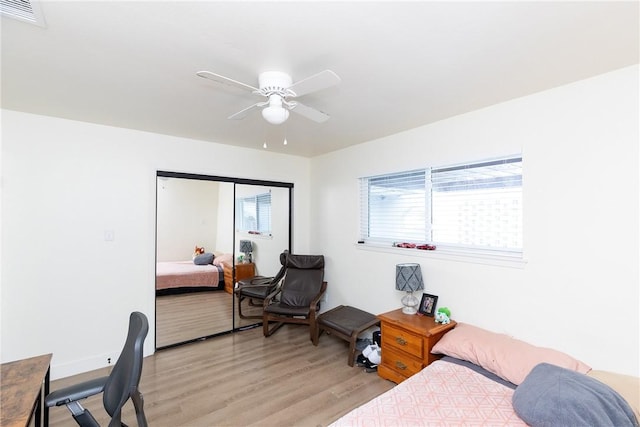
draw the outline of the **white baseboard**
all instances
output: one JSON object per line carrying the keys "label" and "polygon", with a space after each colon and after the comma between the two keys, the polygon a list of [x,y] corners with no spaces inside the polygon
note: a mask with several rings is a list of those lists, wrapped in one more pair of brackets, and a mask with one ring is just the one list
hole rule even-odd
{"label": "white baseboard", "polygon": [[64,363],[51,365],[51,380],[53,380],[67,377],[114,365],[119,356],[119,352],[114,353],[108,353],[85,359]]}

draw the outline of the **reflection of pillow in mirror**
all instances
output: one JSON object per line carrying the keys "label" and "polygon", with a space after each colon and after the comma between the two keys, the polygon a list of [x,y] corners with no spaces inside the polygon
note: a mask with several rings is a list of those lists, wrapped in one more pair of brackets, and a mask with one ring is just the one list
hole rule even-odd
{"label": "reflection of pillow in mirror", "polygon": [[232,258],[233,258],[232,254],[221,254],[223,255],[216,256],[214,260],[213,259],[213,264],[218,266],[222,266],[224,262],[225,263],[228,264],[232,264]]}
{"label": "reflection of pillow in mirror", "polygon": [[196,256],[193,261],[195,265],[205,265],[212,264],[214,260],[214,254],[210,253],[205,253]]}

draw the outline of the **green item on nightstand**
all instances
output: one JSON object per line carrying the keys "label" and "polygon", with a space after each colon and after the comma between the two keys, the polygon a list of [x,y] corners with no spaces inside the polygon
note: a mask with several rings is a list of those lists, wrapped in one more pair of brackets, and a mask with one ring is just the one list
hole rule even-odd
{"label": "green item on nightstand", "polygon": [[449,324],[450,322],[451,310],[447,307],[442,307],[438,309],[435,315],[435,322],[438,323],[445,324]]}

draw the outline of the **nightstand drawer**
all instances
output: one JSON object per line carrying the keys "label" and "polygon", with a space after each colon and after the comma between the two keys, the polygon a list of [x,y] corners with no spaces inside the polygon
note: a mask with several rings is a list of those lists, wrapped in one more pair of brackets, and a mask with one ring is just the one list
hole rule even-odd
{"label": "nightstand drawer", "polygon": [[383,323],[381,327],[381,334],[383,343],[383,347],[388,347],[401,350],[415,356],[421,360],[423,356],[423,339],[421,336],[409,333],[407,330],[396,327],[395,326]]}
{"label": "nightstand drawer", "polygon": [[377,316],[381,322],[382,354],[382,360],[378,367],[378,375],[382,378],[399,383],[410,377],[441,356],[430,354],[430,350],[446,332],[454,328],[456,324],[453,320],[448,324],[444,325],[435,323],[434,317],[403,314],[402,309],[397,309]]}
{"label": "nightstand drawer", "polygon": [[402,376],[409,377],[418,372],[423,368],[422,361],[421,359],[417,359],[401,351],[397,351],[395,348],[389,347],[383,347],[382,352],[382,365],[397,372]]}

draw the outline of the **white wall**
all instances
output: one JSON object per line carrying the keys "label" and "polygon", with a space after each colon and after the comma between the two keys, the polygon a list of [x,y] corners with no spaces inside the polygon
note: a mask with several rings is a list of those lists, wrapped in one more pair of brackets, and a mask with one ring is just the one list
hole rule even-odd
{"label": "white wall", "polygon": [[[638,65],[460,116],[312,159],[312,163],[311,250],[327,256],[328,308],[347,303],[377,314],[400,307],[401,294],[394,289],[395,263],[419,262],[425,279],[425,292],[440,296],[439,306],[449,306],[454,319],[506,333],[535,344],[562,350],[597,368],[639,375],[639,256]],[[522,152],[524,165],[524,253],[527,262],[521,269],[454,261],[429,252],[379,252],[363,250],[355,245],[358,237],[358,177],[477,160]]]}
{"label": "white wall", "polygon": [[[294,248],[304,252],[309,246],[307,226],[309,222],[309,159],[110,127],[2,110],[2,216],[1,337],[0,360],[4,362],[49,352],[53,353],[52,379],[104,366],[107,358],[118,356],[124,339],[129,313],[134,310],[146,312],[151,326],[145,348],[146,355],[153,351],[155,331],[154,285],[155,259],[155,194],[157,170],[293,182],[295,186]],[[105,241],[105,231],[114,231],[114,241]],[[251,176],[239,175],[239,171],[251,171]]]}
{"label": "white wall", "polygon": [[[217,246],[218,209],[233,209],[233,199],[229,199],[226,203],[219,205],[219,182],[176,178],[159,177],[157,183],[157,261],[182,261],[191,260],[194,252],[195,246],[204,247],[206,252],[222,251]],[[231,244],[226,244],[227,250]]]}

